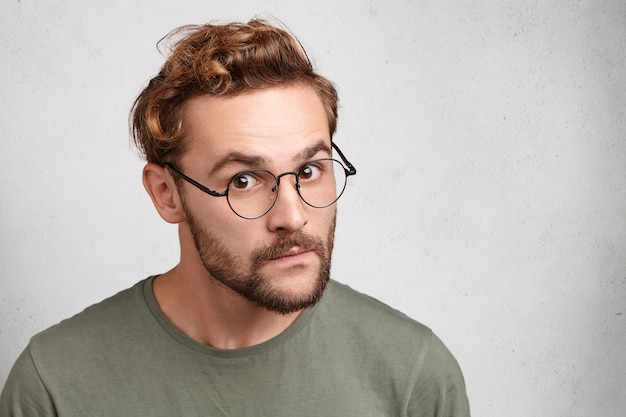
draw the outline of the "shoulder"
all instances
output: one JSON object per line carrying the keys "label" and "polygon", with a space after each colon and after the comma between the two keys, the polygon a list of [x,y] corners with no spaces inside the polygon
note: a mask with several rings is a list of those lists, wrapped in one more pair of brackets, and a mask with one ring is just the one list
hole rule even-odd
{"label": "shoulder", "polygon": [[93,352],[101,352],[122,337],[140,332],[147,318],[150,314],[144,299],[143,288],[149,280],[143,280],[132,287],[87,308],[81,312],[37,334],[31,338],[28,348],[35,364],[42,367],[46,364],[63,363],[69,360],[78,359],[88,353]]}
{"label": "shoulder", "polygon": [[331,280],[317,311],[315,319],[320,334],[327,338],[332,338],[336,343],[345,344],[345,349],[355,349],[362,356],[368,356],[377,361],[382,361],[381,366],[396,367],[404,367],[409,362],[418,366],[424,361],[427,353],[433,342],[434,336],[431,329],[397,310],[371,297],[354,290],[343,284]]}
{"label": "shoulder", "polygon": [[100,374],[111,366],[110,359],[125,349],[129,349],[124,342],[141,332],[150,313],[144,300],[143,287],[150,280],[144,280],[132,287],[88,308],[74,316],[33,336],[29,344],[14,364],[0,398],[0,415],[56,415],[51,398],[55,395],[61,395],[67,388],[79,393],[90,382],[91,376]]}
{"label": "shoulder", "polygon": [[417,355],[420,361],[429,360],[439,362],[454,359],[444,344],[430,328],[401,312],[374,298],[354,290],[348,286],[335,281],[331,281],[320,307],[320,317],[325,321],[327,326],[331,326],[344,337],[357,337],[362,346],[373,345],[378,345],[389,351],[403,352],[409,355]]}
{"label": "shoulder", "polygon": [[333,315],[335,319],[349,326],[364,327],[373,332],[394,333],[409,333],[411,337],[429,338],[433,335],[431,329],[401,312],[374,298],[359,292],[346,285],[331,280],[323,301],[323,306],[327,313]]}
{"label": "shoulder", "polygon": [[138,306],[142,304],[143,294],[143,286],[146,281],[142,281],[129,288],[124,290],[100,302],[90,306],[81,312],[70,318],[66,319],[55,325],[39,333],[32,338],[32,344],[49,343],[73,335],[89,336],[89,333],[96,334],[111,329],[114,325],[132,322]]}
{"label": "shoulder", "polygon": [[444,410],[444,416],[468,416],[469,412],[463,376],[457,361],[444,344],[430,328],[409,317],[403,313],[371,297],[358,292],[343,284],[331,281],[319,309],[319,328],[330,328],[331,338],[339,343],[345,343],[344,350],[351,352],[361,365],[370,369],[370,379],[394,381],[396,392],[406,392],[406,407],[416,416],[427,415],[434,410]]}

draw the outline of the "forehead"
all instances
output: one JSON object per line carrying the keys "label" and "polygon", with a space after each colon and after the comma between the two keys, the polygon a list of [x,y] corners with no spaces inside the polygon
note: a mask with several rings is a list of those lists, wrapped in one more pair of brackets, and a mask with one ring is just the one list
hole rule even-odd
{"label": "forehead", "polygon": [[186,106],[183,119],[185,152],[182,159],[189,163],[197,163],[210,164],[223,159],[233,153],[257,156],[267,161],[295,159],[307,148],[323,142],[330,148],[330,135],[327,117],[321,100],[311,88],[303,86],[288,86],[257,90],[239,95],[226,97],[202,96],[190,100]]}

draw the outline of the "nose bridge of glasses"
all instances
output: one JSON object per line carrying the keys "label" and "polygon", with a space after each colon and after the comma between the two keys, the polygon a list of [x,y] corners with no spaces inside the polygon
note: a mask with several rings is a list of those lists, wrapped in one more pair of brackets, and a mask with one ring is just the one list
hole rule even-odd
{"label": "nose bridge of glasses", "polygon": [[279,174],[281,175],[276,176],[276,181],[277,187],[280,186],[281,180],[284,177],[289,175],[293,175],[295,179],[295,184],[297,188],[299,181],[299,175],[297,172],[289,171],[290,172],[286,172]]}
{"label": "nose bridge of glasses", "polygon": [[[300,200],[304,199],[300,193],[299,175],[297,172],[290,171],[279,174],[276,178],[276,187],[273,189],[275,201],[278,200],[279,190],[282,178],[288,176],[293,175],[294,179],[293,188],[297,195]],[[283,191],[283,198],[285,198],[285,191]]]}

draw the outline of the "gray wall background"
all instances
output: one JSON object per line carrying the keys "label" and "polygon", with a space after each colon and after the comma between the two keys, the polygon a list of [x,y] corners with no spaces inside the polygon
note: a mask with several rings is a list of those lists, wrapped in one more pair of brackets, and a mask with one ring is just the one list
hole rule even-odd
{"label": "gray wall background", "polygon": [[249,19],[255,15],[279,17],[301,40],[321,73],[338,83],[342,103],[337,141],[360,171],[339,204],[339,224],[333,270],[334,278],[372,295],[432,327],[448,345],[463,367],[474,416],[621,416],[626,408],[626,145],[626,4],[622,1],[330,1],[302,2],[281,0],[228,2],[204,0],[151,1],[5,0],[0,4],[0,159],[0,386],[31,335],[151,274],[162,272],[178,261],[176,228],[159,219],[139,181],[143,164],[128,141],[127,114],[136,95],[163,62],[154,45],[168,31],[182,24]]}

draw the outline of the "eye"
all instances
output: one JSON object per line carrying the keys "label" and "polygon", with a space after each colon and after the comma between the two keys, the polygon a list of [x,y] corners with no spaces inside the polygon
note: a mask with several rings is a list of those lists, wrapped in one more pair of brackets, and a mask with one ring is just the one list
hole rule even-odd
{"label": "eye", "polygon": [[251,189],[258,185],[260,181],[253,173],[249,172],[241,172],[243,173],[236,174],[231,180],[229,184],[229,189],[233,189],[239,191],[246,191]]}
{"label": "eye", "polygon": [[315,163],[310,163],[305,165],[301,168],[299,172],[299,176],[300,180],[307,181],[314,181],[320,178],[323,173],[323,169],[319,164]]}

